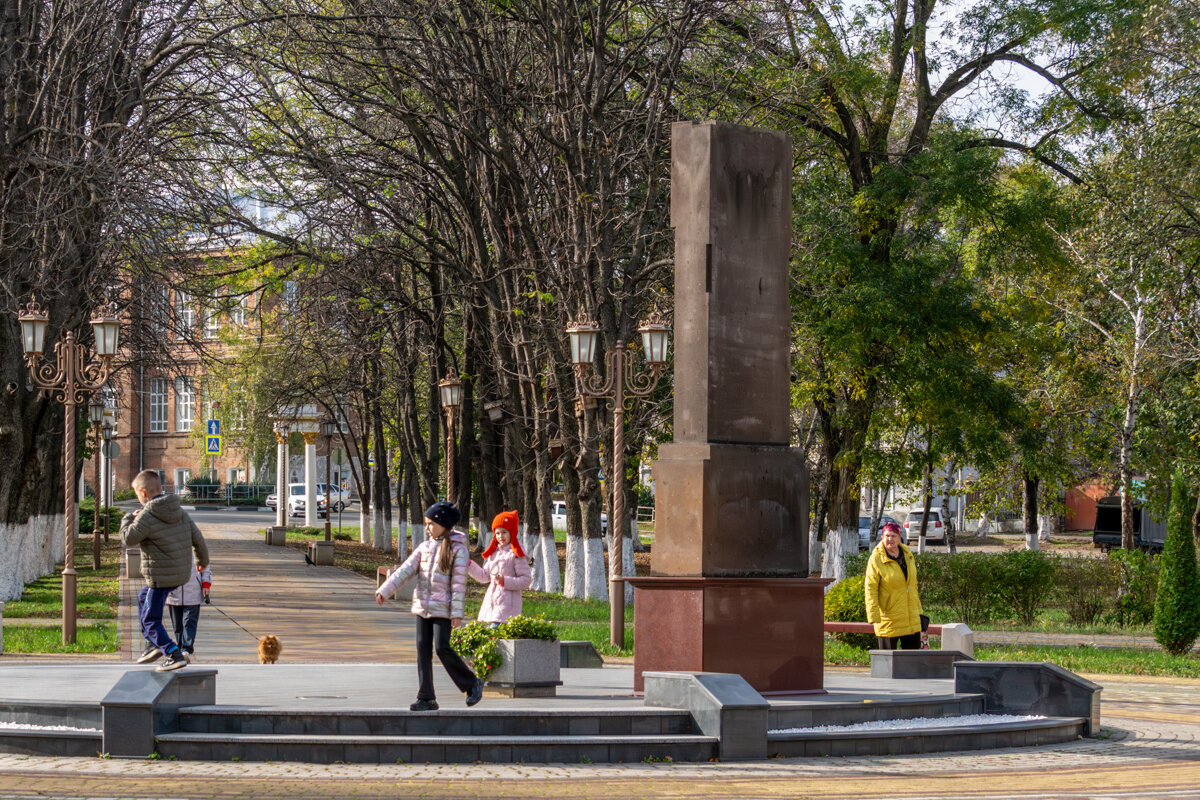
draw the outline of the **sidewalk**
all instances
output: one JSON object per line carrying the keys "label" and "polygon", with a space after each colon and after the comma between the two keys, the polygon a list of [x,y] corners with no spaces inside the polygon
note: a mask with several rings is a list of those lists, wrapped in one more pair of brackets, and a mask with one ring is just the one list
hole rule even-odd
{"label": "sidewalk", "polygon": [[[415,629],[406,603],[391,601],[380,607],[374,602],[374,581],[337,566],[308,566],[301,551],[265,545],[255,525],[232,523],[225,525],[205,524],[202,528],[209,547],[213,581],[210,605],[202,606],[196,641],[196,664],[257,663],[257,639],[268,634],[277,636],[282,643],[281,664],[310,663],[415,663]],[[141,587],[141,580],[128,581],[122,575],[122,631],[121,654],[126,661],[143,650],[136,610],[136,593]]]}

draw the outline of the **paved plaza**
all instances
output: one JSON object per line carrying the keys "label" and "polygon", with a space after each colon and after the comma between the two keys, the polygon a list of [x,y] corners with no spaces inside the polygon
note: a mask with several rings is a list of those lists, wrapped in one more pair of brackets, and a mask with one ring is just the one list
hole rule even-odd
{"label": "paved plaza", "polygon": [[[385,765],[167,761],[59,758],[0,755],[0,798],[61,797],[112,798],[797,798],[853,797],[1092,798],[1200,798],[1200,680],[1087,676],[1104,685],[1101,736],[1056,746],[929,755],[798,759],[722,763]],[[374,582],[337,567],[308,567],[299,551],[265,546],[255,531],[262,522],[233,514],[201,520],[213,550],[214,605],[203,609],[197,648],[200,664],[218,669],[218,703],[309,704],[315,707],[390,708],[406,706],[415,680],[411,622],[397,603],[378,608],[371,598]],[[103,693],[124,669],[137,642],[127,637],[121,658],[48,660],[4,655],[0,660],[6,679],[0,697],[87,699]],[[611,664],[600,670],[576,671],[562,698],[542,703],[640,703],[631,696],[631,670],[627,664]],[[273,667],[255,664],[254,635],[276,633],[285,644],[281,662]],[[458,707],[455,691],[438,668],[442,707]],[[866,672],[828,670],[829,683]],[[484,704],[512,702],[488,697]]]}

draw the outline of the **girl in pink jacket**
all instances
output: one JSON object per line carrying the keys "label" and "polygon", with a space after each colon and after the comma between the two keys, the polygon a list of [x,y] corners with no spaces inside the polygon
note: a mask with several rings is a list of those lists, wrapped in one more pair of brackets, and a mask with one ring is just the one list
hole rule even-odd
{"label": "girl in pink jacket", "polygon": [[522,610],[522,591],[531,585],[531,572],[529,563],[521,549],[517,533],[520,528],[517,511],[504,511],[497,515],[492,523],[493,537],[492,541],[482,554],[485,559],[483,566],[470,562],[468,568],[470,576],[482,584],[490,581],[478,615],[478,620],[497,626],[511,617],[520,615]]}
{"label": "girl in pink jacket", "polygon": [[425,511],[425,524],[430,538],[420,544],[403,564],[396,568],[376,591],[376,603],[383,605],[385,598],[393,596],[406,579],[415,575],[418,581],[413,594],[412,612],[416,617],[417,668],[419,681],[417,700],[409,707],[413,711],[434,711],[438,710],[432,676],[432,655],[434,650],[456,686],[467,695],[466,704],[473,707],[482,697],[483,683],[450,645],[450,630],[463,622],[467,566],[470,562],[465,535],[452,529],[460,521],[461,513],[452,503],[440,501]]}

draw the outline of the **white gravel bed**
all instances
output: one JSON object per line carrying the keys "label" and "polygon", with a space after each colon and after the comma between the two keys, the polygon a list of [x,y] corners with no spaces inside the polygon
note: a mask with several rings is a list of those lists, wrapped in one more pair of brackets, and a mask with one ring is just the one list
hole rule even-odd
{"label": "white gravel bed", "polygon": [[798,728],[774,729],[768,731],[769,734],[780,734],[859,731],[866,730],[903,730],[948,727],[961,727],[1041,720],[1047,717],[1041,716],[975,714],[935,718],[920,717],[916,718],[872,721],[842,726],[822,726]]}
{"label": "white gravel bed", "polygon": [[26,723],[17,723],[0,721],[0,730],[37,730],[52,731],[75,732],[84,732],[95,733],[100,731],[94,728],[83,728],[59,725],[38,725]]}

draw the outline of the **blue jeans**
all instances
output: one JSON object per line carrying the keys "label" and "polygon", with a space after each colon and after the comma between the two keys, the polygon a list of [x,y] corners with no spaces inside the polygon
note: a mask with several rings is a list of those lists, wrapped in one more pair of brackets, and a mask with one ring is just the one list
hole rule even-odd
{"label": "blue jeans", "polygon": [[138,594],[138,605],[142,636],[166,655],[179,648],[171,639],[162,623],[164,604],[167,595],[176,587],[154,588],[145,585]]}
{"label": "blue jeans", "polygon": [[169,605],[173,624],[173,632],[181,650],[188,655],[194,654],[194,644],[200,611],[200,605]]}

